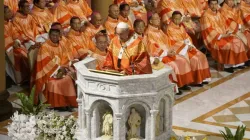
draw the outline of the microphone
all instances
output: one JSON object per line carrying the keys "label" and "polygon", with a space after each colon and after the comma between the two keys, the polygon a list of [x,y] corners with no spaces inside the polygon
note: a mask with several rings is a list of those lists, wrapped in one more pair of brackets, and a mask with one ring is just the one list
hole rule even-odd
{"label": "microphone", "polygon": [[121,66],[121,59],[118,59],[117,67],[120,68]]}
{"label": "microphone", "polygon": [[135,60],[134,56],[131,56],[130,63],[130,64],[132,67],[132,75],[136,74],[135,73],[135,67],[134,60],[135,62],[134,58]]}

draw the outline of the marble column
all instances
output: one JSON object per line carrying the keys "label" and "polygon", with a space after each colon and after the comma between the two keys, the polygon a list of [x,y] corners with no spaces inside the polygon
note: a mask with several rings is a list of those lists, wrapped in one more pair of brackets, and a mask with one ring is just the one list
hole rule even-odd
{"label": "marble column", "polygon": [[86,121],[88,134],[87,138],[90,140],[91,138],[91,113],[88,111],[85,112],[86,116]]}
{"label": "marble column", "polygon": [[94,109],[92,114],[93,114],[91,118],[91,127],[92,129],[91,134],[91,138],[94,139],[97,137],[97,133],[99,136],[100,125],[100,121],[98,120],[99,118],[97,120],[97,108]]}
{"label": "marble column", "polygon": [[121,125],[120,122],[121,124],[122,113],[115,113],[114,115],[115,117],[113,125],[115,125],[112,127],[116,129],[112,131],[114,132],[113,136],[114,134],[114,140],[120,140],[121,138],[121,130],[120,129]]}
{"label": "marble column", "polygon": [[[1,93],[1,92],[5,90],[6,86],[5,83],[6,85],[5,81],[6,83],[5,74],[5,54],[4,39],[4,26],[2,25],[0,29],[1,46],[0,49],[0,65],[2,68],[0,70],[0,95]],[[4,18],[2,18],[0,19],[1,23],[4,23]],[[1,12],[1,17],[4,17],[4,12]],[[3,7],[3,3],[1,1],[1,7]]]}
{"label": "marble column", "polygon": [[156,121],[155,123],[156,119],[156,116],[159,111],[157,110],[150,110],[151,118],[151,136],[150,140],[155,140],[155,127]]}
{"label": "marble column", "polygon": [[84,120],[82,120],[86,117],[82,117],[86,115],[83,114],[82,107],[82,99],[77,98],[78,107],[78,111],[79,125],[80,129],[83,129],[84,127],[83,122],[84,124]]}
{"label": "marble column", "polygon": [[[11,103],[7,100],[9,96],[9,94],[7,90],[6,91],[6,86],[5,69],[5,56],[4,39],[4,26],[2,25],[0,29],[0,37],[1,41],[0,54],[0,65],[2,68],[0,70],[0,122],[4,120],[9,119],[12,114],[12,110],[13,108]],[[4,19],[5,18],[0,18],[0,22],[3,23],[4,23]],[[1,16],[2,17],[4,17],[4,12],[0,12]],[[3,3],[1,2],[0,6],[3,7]]]}

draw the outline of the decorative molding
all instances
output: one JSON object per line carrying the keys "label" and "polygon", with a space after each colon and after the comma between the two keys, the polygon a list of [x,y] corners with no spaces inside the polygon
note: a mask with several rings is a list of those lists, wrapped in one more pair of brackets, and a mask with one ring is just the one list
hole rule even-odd
{"label": "decorative molding", "polygon": [[115,113],[114,115],[116,119],[120,120],[121,119],[123,114],[121,113]]}
{"label": "decorative molding", "polygon": [[153,114],[153,116],[158,115],[156,114],[160,111],[158,110],[150,110],[151,117]]}

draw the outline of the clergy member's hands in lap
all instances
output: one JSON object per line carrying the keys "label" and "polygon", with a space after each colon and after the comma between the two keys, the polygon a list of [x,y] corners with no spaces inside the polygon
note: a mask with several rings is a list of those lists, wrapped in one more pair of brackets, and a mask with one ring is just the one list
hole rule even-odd
{"label": "clergy member's hands in lap", "polygon": [[188,51],[192,51],[190,50],[194,49],[194,46],[189,45],[188,50]]}
{"label": "clergy member's hands in lap", "polygon": [[72,66],[76,63],[80,61],[78,60],[72,60],[71,63],[72,63],[71,66]]}
{"label": "clergy member's hands in lap", "polygon": [[22,47],[21,46],[20,42],[16,41],[14,41],[13,47],[16,48]]}
{"label": "clergy member's hands in lap", "polygon": [[62,79],[64,75],[63,72],[58,72],[56,76],[57,79]]}
{"label": "clergy member's hands in lap", "polygon": [[67,71],[66,67],[61,66],[61,67],[58,71],[56,77],[56,78],[60,79],[64,77],[67,73]]}
{"label": "clergy member's hands in lap", "polygon": [[39,48],[41,46],[41,42],[36,42],[34,46],[34,47]]}
{"label": "clergy member's hands in lap", "polygon": [[191,17],[188,15],[186,16],[184,16],[182,21],[184,22],[188,22],[191,21]]}
{"label": "clergy member's hands in lap", "polygon": [[33,50],[40,47],[41,46],[41,42],[37,42],[29,48],[29,51]]}
{"label": "clergy member's hands in lap", "polygon": [[138,2],[133,2],[129,5],[132,7],[137,7],[138,6]]}
{"label": "clergy member's hands in lap", "polygon": [[64,75],[67,73],[67,69],[65,67],[61,67],[58,71],[59,72],[57,73],[62,72],[63,76]]}
{"label": "clergy member's hands in lap", "polygon": [[241,25],[241,32],[245,32],[246,28],[244,25]]}
{"label": "clergy member's hands in lap", "polygon": [[176,52],[174,50],[170,50],[168,53],[168,57],[169,55],[171,57],[176,55]]}

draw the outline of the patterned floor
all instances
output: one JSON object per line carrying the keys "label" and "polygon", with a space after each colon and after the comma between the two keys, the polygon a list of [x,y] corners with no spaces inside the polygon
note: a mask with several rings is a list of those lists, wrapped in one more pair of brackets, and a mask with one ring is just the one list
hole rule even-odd
{"label": "patterned floor", "polygon": [[223,126],[224,127],[229,127],[234,132],[238,125],[247,125],[246,135],[245,135],[247,139],[250,139],[250,75],[250,68],[248,68],[227,76],[226,76],[215,81],[210,84],[191,93],[177,99],[174,108],[173,127],[175,130],[182,131],[182,132],[178,134],[187,135],[187,133],[192,133],[188,135],[202,135],[219,136],[219,130],[224,130]]}
{"label": "patterned floor", "polygon": [[250,91],[249,93],[244,95],[225,104],[213,110],[194,120],[194,122],[206,123],[209,124],[219,126],[226,126],[230,128],[237,128],[238,125],[243,125],[247,127],[246,131],[250,131]]}

